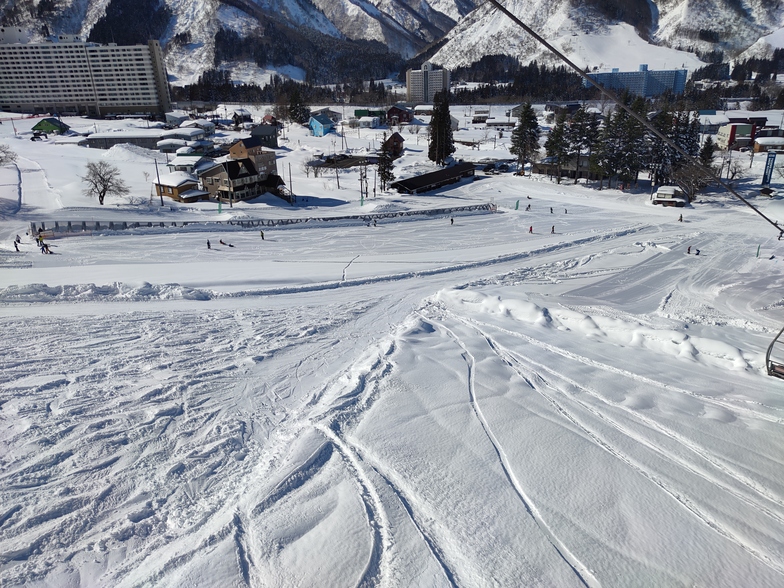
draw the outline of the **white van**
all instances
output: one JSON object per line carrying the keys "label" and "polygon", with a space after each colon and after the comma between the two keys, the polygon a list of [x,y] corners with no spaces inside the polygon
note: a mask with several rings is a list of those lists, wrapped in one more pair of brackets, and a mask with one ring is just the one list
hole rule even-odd
{"label": "white van", "polygon": [[675,186],[660,186],[657,190],[653,197],[653,204],[659,204],[666,206],[684,207],[688,202],[687,198],[679,187]]}

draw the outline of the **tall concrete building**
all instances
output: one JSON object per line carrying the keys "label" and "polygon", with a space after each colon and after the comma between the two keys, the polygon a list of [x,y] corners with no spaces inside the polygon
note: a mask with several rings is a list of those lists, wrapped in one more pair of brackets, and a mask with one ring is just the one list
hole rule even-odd
{"label": "tall concrete building", "polygon": [[[678,95],[684,92],[688,74],[687,70],[683,69],[673,70],[648,70],[647,64],[642,64],[636,72],[620,72],[618,68],[614,68],[611,72],[589,73],[588,76],[606,88],[618,91],[627,90],[634,95],[648,98],[658,96],[669,90]],[[590,87],[589,83],[586,79],[583,83],[585,87]]]}
{"label": "tall concrete building", "polygon": [[0,110],[12,112],[35,113],[71,113],[95,115],[116,114],[162,114],[172,108],[166,71],[159,41],[151,40],[145,45],[123,46],[89,43],[71,35],[60,35],[42,43],[33,43],[22,29],[3,26],[0,30]]}
{"label": "tall concrete building", "polygon": [[433,69],[433,65],[429,62],[424,62],[421,70],[408,70],[406,73],[407,101],[413,103],[432,102],[436,93],[443,90],[449,90],[450,86],[450,72],[445,69]]}

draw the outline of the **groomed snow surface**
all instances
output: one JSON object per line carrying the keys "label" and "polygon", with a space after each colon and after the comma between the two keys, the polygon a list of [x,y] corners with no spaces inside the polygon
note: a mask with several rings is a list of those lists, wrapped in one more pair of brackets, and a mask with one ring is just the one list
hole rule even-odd
{"label": "groomed snow surface", "polygon": [[[301,200],[295,207],[267,196],[218,213],[216,203],[160,207],[148,195],[155,168],[151,152],[130,149],[90,150],[55,141],[29,142],[32,120],[0,125],[0,138],[19,153],[18,167],[0,168],[0,585],[41,587],[264,586],[778,587],[784,583],[784,382],[764,375],[764,350],[784,323],[784,245],[773,228],[725,193],[707,193],[685,210],[651,206],[646,186],[632,193],[506,175],[485,175],[426,196],[380,195],[360,204],[357,169],[334,176],[306,177],[301,162],[340,146],[291,127],[278,155],[279,168]],[[171,222],[333,216],[474,205],[494,201],[498,213],[409,216],[378,221],[318,221],[261,230],[215,223],[170,227]],[[42,255],[26,232],[29,221],[167,221],[164,228],[96,232],[49,241],[54,255]],[[80,193],[84,162],[104,158],[120,166],[133,194],[100,206]],[[764,157],[757,156],[739,189],[774,220],[784,221],[784,202],[756,196]],[[407,152],[395,165],[398,178],[427,169],[425,140],[404,131]],[[503,156],[506,138],[477,151],[461,147],[461,157]],[[348,143],[359,152],[379,137],[363,132]],[[13,250],[14,235],[22,236],[21,254]]]}

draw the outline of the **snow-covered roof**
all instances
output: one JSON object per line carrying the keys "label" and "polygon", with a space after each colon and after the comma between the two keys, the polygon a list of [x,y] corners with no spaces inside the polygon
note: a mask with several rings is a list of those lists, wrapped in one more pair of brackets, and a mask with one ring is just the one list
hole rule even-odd
{"label": "snow-covered roof", "polygon": [[711,115],[700,115],[699,119],[702,125],[723,125],[729,123],[729,120],[727,116],[723,114],[713,114]]}
{"label": "snow-covered roof", "polygon": [[176,171],[168,174],[164,174],[160,176],[160,180],[157,183],[162,186],[177,187],[181,186],[187,183],[198,183],[198,179],[191,174],[183,171]]}
{"label": "snow-covered roof", "polygon": [[168,166],[173,167],[180,166],[195,165],[201,161],[204,157],[198,154],[179,154],[179,149],[177,154],[172,160],[167,163]]}
{"label": "snow-covered roof", "polygon": [[164,147],[173,146],[177,146],[181,147],[187,145],[187,142],[181,139],[165,139],[157,142],[156,144],[159,148]]}
{"label": "snow-covered roof", "polygon": [[188,146],[179,147],[176,151],[177,154],[181,154],[183,155],[191,153],[194,151],[193,147]]}
{"label": "snow-covered roof", "polygon": [[784,145],[784,137],[759,137],[754,141],[758,144],[762,146],[779,146]]}
{"label": "snow-covered roof", "polygon": [[88,136],[91,138],[104,138],[108,139],[127,138],[156,138],[161,136],[161,131],[156,129],[129,129],[127,130],[122,130],[107,132],[92,133]]}
{"label": "snow-covered roof", "polygon": [[193,139],[198,136],[202,136],[205,132],[199,128],[180,127],[182,128],[172,129],[161,133],[162,138],[173,137],[189,137]]}
{"label": "snow-covered roof", "polygon": [[201,128],[206,127],[215,127],[214,123],[205,119],[199,119],[195,120],[187,120],[180,124],[180,128],[197,127]]}

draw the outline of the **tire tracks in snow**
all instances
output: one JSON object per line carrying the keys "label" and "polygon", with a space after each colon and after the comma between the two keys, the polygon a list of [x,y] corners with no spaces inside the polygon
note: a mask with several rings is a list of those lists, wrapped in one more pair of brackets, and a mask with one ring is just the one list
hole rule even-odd
{"label": "tire tracks in snow", "polygon": [[[436,323],[442,330],[448,334],[463,351],[462,356],[466,363],[468,371],[468,392],[471,406],[477,418],[492,446],[505,476],[528,513],[562,559],[573,571],[582,584],[589,588],[601,588],[601,584],[594,576],[587,566],[576,557],[550,527],[533,501],[528,495],[516,476],[503,447],[493,432],[485,416],[477,399],[475,389],[475,359],[461,339],[450,329],[442,323]],[[436,322],[423,316],[422,320],[431,324]]]}

